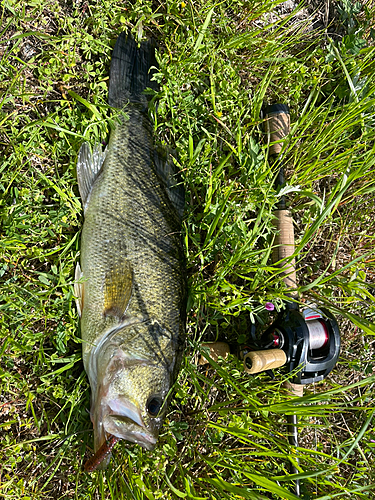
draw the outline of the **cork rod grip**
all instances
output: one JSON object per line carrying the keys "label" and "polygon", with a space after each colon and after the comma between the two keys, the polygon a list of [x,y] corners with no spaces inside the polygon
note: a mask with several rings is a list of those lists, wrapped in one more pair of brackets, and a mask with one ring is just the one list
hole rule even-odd
{"label": "cork rod grip", "polygon": [[[210,343],[203,343],[201,346],[210,349],[208,354],[211,359],[216,362],[219,357],[227,358],[230,353],[230,348],[228,344],[224,342],[214,342]],[[204,354],[200,354],[196,360],[198,365],[202,365],[209,364],[209,362],[204,356]]]}
{"label": "cork rod grip", "polygon": [[297,384],[293,383],[288,380],[283,383],[284,387],[288,392],[291,396],[296,397],[302,397],[303,395],[303,385],[301,384]]}
{"label": "cork rod grip", "polygon": [[286,106],[282,105],[275,105],[271,106],[266,116],[266,127],[268,139],[268,144],[280,141],[275,144],[271,144],[269,148],[269,153],[271,156],[275,156],[279,154],[282,150],[283,144],[282,140],[287,136],[290,130],[290,115],[288,111]]}
{"label": "cork rod grip", "polygon": [[[273,263],[276,263],[281,260],[286,259],[294,254],[295,247],[294,242],[294,233],[293,220],[289,211],[290,210],[277,210],[275,213],[275,224],[278,232],[275,239],[275,245],[272,256]],[[294,289],[297,287],[295,264],[295,260],[294,258],[288,262],[281,265],[283,269],[284,278],[284,282],[289,288]]]}

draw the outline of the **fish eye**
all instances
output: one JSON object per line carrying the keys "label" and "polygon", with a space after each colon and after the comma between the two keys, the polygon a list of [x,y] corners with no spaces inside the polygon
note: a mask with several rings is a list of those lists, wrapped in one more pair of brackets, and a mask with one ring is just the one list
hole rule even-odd
{"label": "fish eye", "polygon": [[149,399],[146,406],[147,411],[151,417],[157,417],[163,405],[163,400],[158,396],[153,396],[149,398]]}

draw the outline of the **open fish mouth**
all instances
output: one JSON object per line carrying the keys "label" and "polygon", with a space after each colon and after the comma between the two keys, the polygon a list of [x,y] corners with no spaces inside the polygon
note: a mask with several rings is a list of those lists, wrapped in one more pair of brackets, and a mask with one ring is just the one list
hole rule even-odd
{"label": "open fish mouth", "polygon": [[145,426],[139,408],[134,404],[123,398],[119,397],[101,404],[100,408],[102,411],[102,416],[98,421],[98,425],[94,426],[95,434],[95,454],[85,463],[85,470],[88,472],[98,469],[104,469],[108,465],[113,447],[120,439],[137,444],[148,450],[154,449],[158,438]]}
{"label": "open fish mouth", "polygon": [[103,414],[102,427],[106,434],[112,435],[127,441],[138,444],[151,451],[155,446],[158,438],[146,427],[139,408],[134,404],[124,398],[119,397],[106,402]]}
{"label": "open fish mouth", "polygon": [[151,451],[156,445],[157,439],[143,424],[141,425],[128,416],[120,415],[107,415],[104,419],[103,425],[106,432],[119,438],[139,445]]}

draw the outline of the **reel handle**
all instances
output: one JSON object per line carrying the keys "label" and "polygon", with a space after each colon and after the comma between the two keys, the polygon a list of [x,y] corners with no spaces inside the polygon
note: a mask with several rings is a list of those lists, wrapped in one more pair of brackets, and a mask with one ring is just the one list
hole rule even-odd
{"label": "reel handle", "polygon": [[250,374],[253,374],[272,369],[278,368],[284,365],[287,361],[287,357],[285,353],[282,349],[267,349],[269,350],[255,351],[251,351],[246,354],[243,359],[244,365],[244,371]]}
{"label": "reel handle", "polygon": [[[287,360],[286,353],[281,349],[271,349],[259,351],[251,351],[246,353],[243,357],[244,370],[246,373],[253,374],[272,369],[278,368],[286,364]],[[209,349],[208,355],[213,361],[217,361],[219,356],[225,359],[230,353],[230,346],[224,342],[203,343],[202,346]],[[195,358],[194,362],[198,365],[204,365],[209,364],[209,362],[202,353]],[[239,355],[242,358],[241,352]]]}

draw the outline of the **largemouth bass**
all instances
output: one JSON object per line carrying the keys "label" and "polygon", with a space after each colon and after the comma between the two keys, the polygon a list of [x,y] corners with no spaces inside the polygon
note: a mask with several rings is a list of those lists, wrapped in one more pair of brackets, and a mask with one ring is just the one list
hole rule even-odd
{"label": "largemouth bass", "polygon": [[109,105],[124,109],[124,116],[111,134],[109,144],[105,151],[98,145],[92,150],[86,142],[80,149],[77,164],[78,185],[84,208],[84,222],[82,231],[80,264],[76,270],[77,307],[81,318],[81,330],[83,345],[83,363],[91,385],[91,418],[94,429],[94,451],[104,446],[105,440],[112,436],[139,444],[149,450],[155,446],[166,410],[168,397],[178,371],[185,329],[185,276],[181,238],[181,221],[184,203],[184,192],[175,179],[173,164],[167,162],[154,146],[151,125],[147,112],[148,102],[144,92],[145,88],[157,88],[149,70],[156,65],[153,43],[144,41],[139,48],[133,38],[123,33],[118,38],[112,55],[109,88]]}

